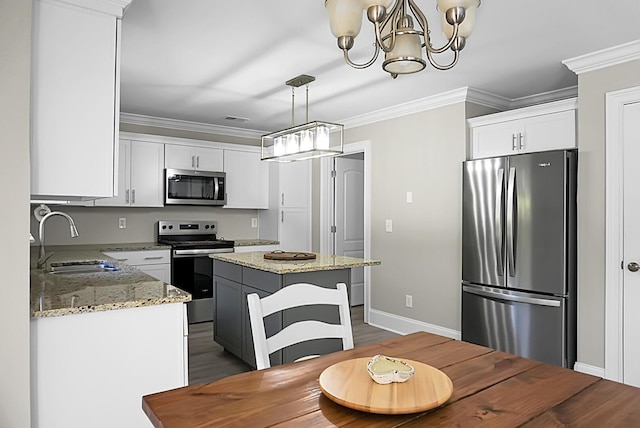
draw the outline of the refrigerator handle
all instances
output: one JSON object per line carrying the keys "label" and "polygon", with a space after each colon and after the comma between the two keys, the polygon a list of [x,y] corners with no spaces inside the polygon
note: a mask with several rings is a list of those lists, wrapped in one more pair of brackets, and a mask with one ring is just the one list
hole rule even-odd
{"label": "refrigerator handle", "polygon": [[504,168],[500,168],[497,173],[496,194],[495,216],[494,223],[494,247],[496,251],[496,258],[499,276],[504,272],[503,232],[504,234],[503,225],[503,212],[502,205],[503,207],[504,172]]}
{"label": "refrigerator handle", "polygon": [[516,242],[515,207],[516,200],[515,199],[515,184],[516,172],[515,167],[510,167],[509,172],[507,190],[507,203],[506,207],[507,215],[506,223],[507,245],[507,254],[508,272],[511,277],[515,277],[515,255]]}
{"label": "refrigerator handle", "polygon": [[509,292],[499,292],[488,290],[474,286],[463,285],[463,292],[465,292],[492,299],[496,299],[515,302],[554,307],[561,307],[561,302],[557,300],[547,299],[535,297],[529,297],[509,294]]}

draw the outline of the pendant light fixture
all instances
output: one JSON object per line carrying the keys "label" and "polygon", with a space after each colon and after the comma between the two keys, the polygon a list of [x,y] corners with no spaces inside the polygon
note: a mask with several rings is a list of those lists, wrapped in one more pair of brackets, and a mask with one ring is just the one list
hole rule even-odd
{"label": "pendant light fixture", "polygon": [[[339,155],[343,153],[343,125],[317,121],[309,122],[308,113],[308,84],[315,81],[315,77],[302,74],[285,83],[292,88],[292,113],[291,117],[292,127],[262,136],[262,160],[271,161],[288,162],[313,158]],[[294,113],[295,103],[295,88],[306,84],[306,123],[295,127],[295,117]]]}
{"label": "pendant light fixture", "polygon": [[[385,60],[382,65],[383,69],[391,74],[394,79],[399,74],[414,73],[425,69],[427,61],[435,68],[441,70],[449,70],[457,64],[459,55],[472,31],[475,20],[476,11],[480,4],[480,0],[437,0],[437,9],[440,13],[442,30],[448,40],[442,47],[436,48],[431,44],[429,26],[426,17],[413,0],[325,0],[325,7],[328,11],[331,30],[337,40],[338,47],[343,51],[345,61],[351,66],[358,69],[367,68],[375,62],[381,50],[385,53]],[[365,11],[368,19],[374,26],[375,42],[375,50],[371,60],[360,64],[354,63],[349,57],[349,50],[353,47],[355,39],[361,29],[363,11]],[[449,64],[441,65],[433,59],[434,54],[441,54],[449,49],[453,51],[453,58]],[[423,48],[427,59],[423,59]],[[413,25],[416,20],[418,28]]]}

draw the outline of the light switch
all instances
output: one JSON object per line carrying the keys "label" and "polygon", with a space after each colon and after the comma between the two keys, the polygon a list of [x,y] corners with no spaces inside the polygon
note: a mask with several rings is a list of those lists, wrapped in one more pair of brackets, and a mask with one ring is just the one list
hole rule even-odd
{"label": "light switch", "polygon": [[119,218],[118,224],[120,229],[126,229],[126,218]]}
{"label": "light switch", "polygon": [[253,228],[257,228],[258,226],[258,219],[256,218],[251,218],[251,227]]}
{"label": "light switch", "polygon": [[388,232],[392,232],[392,221],[391,219],[387,219],[386,221],[385,219],[385,231]]}
{"label": "light switch", "polygon": [[413,201],[412,191],[411,193],[410,191],[406,193],[406,202],[408,203],[412,203]]}

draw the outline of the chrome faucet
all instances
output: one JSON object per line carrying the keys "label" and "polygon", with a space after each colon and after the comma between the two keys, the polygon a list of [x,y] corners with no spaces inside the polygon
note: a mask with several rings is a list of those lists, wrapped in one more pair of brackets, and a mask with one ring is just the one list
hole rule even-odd
{"label": "chrome faucet", "polygon": [[[49,258],[45,256],[44,235],[44,225],[46,220],[51,217],[57,215],[63,216],[68,220],[70,228],[70,233],[72,238],[78,237],[79,235],[75,224],[73,219],[67,214],[63,212],[57,211],[53,211],[43,216],[40,221],[39,228],[39,240],[40,250],[37,268],[43,268],[47,259]],[[49,257],[52,255],[50,253]]]}

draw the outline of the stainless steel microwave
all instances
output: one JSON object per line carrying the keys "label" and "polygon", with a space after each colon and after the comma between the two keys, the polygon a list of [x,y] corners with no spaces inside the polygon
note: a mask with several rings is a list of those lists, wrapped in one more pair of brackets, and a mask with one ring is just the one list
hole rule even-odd
{"label": "stainless steel microwave", "polygon": [[165,169],[165,205],[226,205],[226,174],[223,172],[217,172],[171,169]]}

